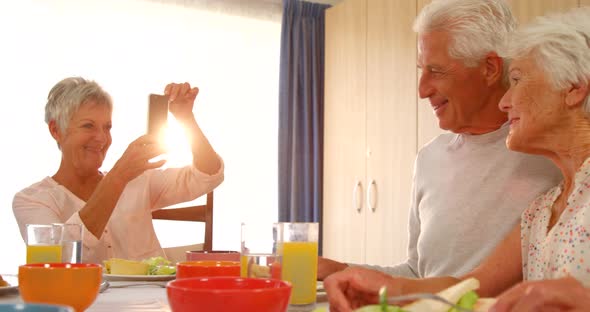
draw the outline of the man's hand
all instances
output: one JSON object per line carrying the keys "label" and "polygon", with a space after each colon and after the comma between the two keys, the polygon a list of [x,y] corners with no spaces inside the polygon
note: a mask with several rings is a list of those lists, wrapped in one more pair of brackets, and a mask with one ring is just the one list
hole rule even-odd
{"label": "man's hand", "polygon": [[391,276],[380,272],[359,267],[350,267],[342,271],[333,274],[327,277],[324,281],[324,287],[327,293],[329,303],[331,312],[349,312],[360,307],[371,304],[378,304],[379,290],[382,286],[387,286],[388,290],[388,295],[395,295],[400,293],[399,287],[396,286],[395,279]]}
{"label": "man's hand", "polygon": [[339,271],[341,271],[347,268],[348,266],[347,264],[335,261],[327,258],[319,257],[318,258],[318,264],[317,279],[319,280],[323,280],[328,276]]}

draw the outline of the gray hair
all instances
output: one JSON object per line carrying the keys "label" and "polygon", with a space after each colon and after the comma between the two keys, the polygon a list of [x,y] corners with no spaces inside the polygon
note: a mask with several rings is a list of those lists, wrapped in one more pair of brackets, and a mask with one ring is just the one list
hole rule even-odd
{"label": "gray hair", "polygon": [[112,101],[110,95],[106,92],[95,82],[79,77],[70,77],[62,80],[55,85],[50,91],[47,98],[47,103],[45,107],[45,122],[49,124],[50,120],[55,120],[62,133],[67,129],[70,120],[72,116],[79,108],[84,103],[91,101],[101,105],[105,105],[112,109]]}
{"label": "gray hair", "polygon": [[[571,10],[565,13],[539,17],[532,23],[514,33],[511,37],[508,45],[503,54],[507,57],[512,59],[530,56],[545,74],[548,81],[554,89],[561,90],[568,87],[572,84],[587,84],[590,79],[590,7],[584,7]],[[584,104],[584,110],[590,114],[590,97],[586,97]]]}
{"label": "gray hair", "polygon": [[[451,57],[463,61],[464,66],[473,67],[490,52],[497,52],[502,50],[510,33],[516,29],[517,23],[513,16],[509,7],[505,1],[501,0],[434,0],[422,9],[414,22],[413,28],[416,33],[424,33],[438,31],[448,32],[452,39],[448,52]],[[504,61],[503,81],[507,83],[507,76],[508,62]]]}

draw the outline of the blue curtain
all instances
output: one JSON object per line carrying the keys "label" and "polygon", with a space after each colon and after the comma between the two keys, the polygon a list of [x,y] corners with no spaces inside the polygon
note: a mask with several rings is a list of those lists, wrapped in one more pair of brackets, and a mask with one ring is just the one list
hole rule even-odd
{"label": "blue curtain", "polygon": [[325,9],[331,6],[295,0],[283,0],[279,92],[279,222],[321,222],[322,212],[323,128],[324,94],[324,59]]}

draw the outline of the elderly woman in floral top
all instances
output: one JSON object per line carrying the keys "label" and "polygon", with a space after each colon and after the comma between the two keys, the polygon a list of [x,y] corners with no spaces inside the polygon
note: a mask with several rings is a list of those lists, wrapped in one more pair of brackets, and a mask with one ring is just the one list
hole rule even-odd
{"label": "elderly woman in floral top", "polygon": [[[590,286],[590,52],[590,8],[579,8],[563,14],[540,18],[533,24],[515,33],[508,46],[506,56],[512,60],[509,70],[510,88],[500,103],[500,109],[508,114],[511,129],[506,144],[511,150],[546,156],[560,168],[564,178],[563,182],[535,200],[523,213],[521,222],[480,266],[464,276],[421,279],[410,279],[395,277],[357,267],[350,268],[327,278],[324,283],[332,311],[345,311],[377,301],[379,287],[386,285],[390,295],[417,292],[436,292],[469,277],[476,277],[481,283],[478,294],[485,297],[496,296],[519,283],[502,297],[492,310],[499,311],[528,311],[532,304],[518,300],[533,289],[557,289],[565,285],[571,289],[578,289],[579,297],[588,299],[590,295],[585,287]],[[585,300],[573,300],[569,306],[559,302],[551,302],[550,296],[546,296],[539,307],[558,309],[576,309],[575,305]],[[551,280],[549,284],[538,280]]]}

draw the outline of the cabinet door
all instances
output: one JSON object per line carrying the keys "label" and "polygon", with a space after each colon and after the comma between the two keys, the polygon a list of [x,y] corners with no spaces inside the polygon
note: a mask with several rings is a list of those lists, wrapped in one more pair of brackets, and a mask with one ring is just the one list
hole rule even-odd
{"label": "cabinet door", "polygon": [[579,3],[580,6],[590,6],[590,0],[580,0]]}
{"label": "cabinet door", "polygon": [[509,0],[508,2],[511,7],[513,14],[521,26],[534,20],[535,17],[557,12],[562,12],[578,6],[578,0]]}
{"label": "cabinet door", "polygon": [[[323,243],[323,255],[336,260],[349,262],[360,263],[364,261],[364,236],[365,230],[363,197],[365,189],[365,156],[366,60],[366,0],[356,0],[352,1],[344,1],[326,11],[325,91],[324,138]],[[357,203],[353,202],[355,197],[354,192],[357,185]],[[362,205],[360,211],[357,211],[357,205]]]}
{"label": "cabinet door", "polygon": [[416,46],[416,37],[412,30],[412,24],[416,11],[416,0],[393,1],[389,0],[368,0],[367,53],[367,196],[366,262],[371,264],[390,265],[406,259],[407,243],[408,213],[413,169],[416,147]]}

